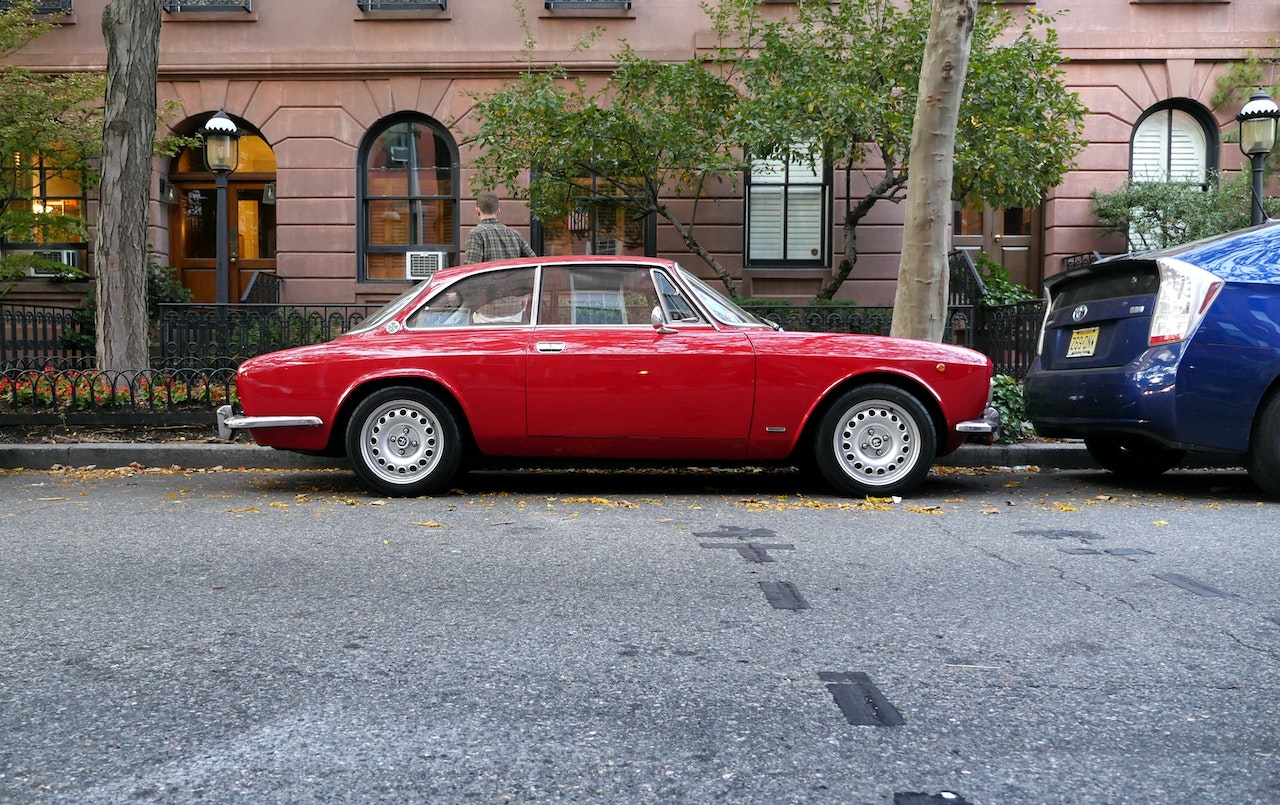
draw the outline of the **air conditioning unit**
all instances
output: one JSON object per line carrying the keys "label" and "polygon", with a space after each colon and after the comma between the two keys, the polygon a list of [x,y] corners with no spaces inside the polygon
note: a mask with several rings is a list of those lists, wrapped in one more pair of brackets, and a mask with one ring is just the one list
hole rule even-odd
{"label": "air conditioning unit", "polygon": [[[42,260],[54,262],[72,268],[79,268],[81,258],[79,250],[38,250],[19,252]],[[42,265],[43,266],[30,266],[27,270],[28,276],[39,277],[60,277],[67,273],[56,268]]]}
{"label": "air conditioning unit", "polygon": [[414,251],[406,253],[406,261],[405,278],[413,280],[423,280],[430,279],[437,270],[448,267],[448,252],[441,252]]}

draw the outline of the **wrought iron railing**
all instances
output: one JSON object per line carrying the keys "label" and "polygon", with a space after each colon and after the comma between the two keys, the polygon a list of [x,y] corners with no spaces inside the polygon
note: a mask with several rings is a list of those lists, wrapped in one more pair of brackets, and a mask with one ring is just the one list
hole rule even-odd
{"label": "wrought iron railing", "polygon": [[228,365],[236,365],[247,358],[285,348],[326,342],[357,326],[371,313],[378,309],[378,305],[294,305],[260,304],[223,305],[209,304],[162,304],[158,323],[157,361],[162,366],[185,360],[220,361]]}
{"label": "wrought iron railing", "polygon": [[1091,251],[1078,253],[1062,258],[1063,271],[1069,271],[1073,269],[1089,265],[1101,259],[1100,253],[1096,251]]}
{"label": "wrought iron railing", "polygon": [[210,414],[216,406],[235,401],[235,371],[233,367],[197,366],[121,371],[104,371],[46,364],[6,368],[0,374],[0,424],[24,424],[21,414],[27,414],[26,422],[47,419],[49,413],[57,414],[58,421],[70,424],[102,421],[106,416],[136,413],[173,413],[185,410],[187,419],[211,420]]}
{"label": "wrought iron railing", "polygon": [[[34,9],[34,14],[41,15],[71,14],[73,8],[73,0],[37,0]],[[0,0],[0,11],[8,10],[12,5],[12,0]]]}
{"label": "wrought iron railing", "polygon": [[976,309],[977,319],[971,346],[991,358],[995,365],[995,372],[1021,380],[1026,376],[1036,356],[1040,329],[1044,318],[1044,300],[1035,300],[1002,305],[980,306]]}
{"label": "wrought iron railing", "polygon": [[247,287],[240,300],[243,303],[276,304],[280,302],[281,289],[283,280],[276,274],[258,270],[253,272]]}
{"label": "wrought iron railing", "polygon": [[85,354],[68,340],[68,336],[79,331],[78,315],[79,311],[69,308],[0,304],[0,368],[15,365],[27,359],[41,359],[52,356],[65,357],[78,357]]}
{"label": "wrought iron railing", "polygon": [[240,11],[252,12],[252,0],[161,0],[163,10],[170,13],[185,12],[203,12]]}
{"label": "wrought iron railing", "polygon": [[444,10],[446,6],[446,0],[357,0],[357,6],[359,10],[367,12],[374,11],[429,10]]}

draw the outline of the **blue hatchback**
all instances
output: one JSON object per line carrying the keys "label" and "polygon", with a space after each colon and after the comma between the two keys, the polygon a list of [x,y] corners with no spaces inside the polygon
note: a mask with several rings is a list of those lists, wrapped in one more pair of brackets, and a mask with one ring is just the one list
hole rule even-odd
{"label": "blue hatchback", "polygon": [[1045,285],[1049,300],[1038,356],[1023,384],[1028,415],[1041,436],[1083,439],[1091,456],[1106,469],[1127,476],[1153,476],[1176,466],[1188,450],[1216,451],[1242,460],[1254,482],[1269,494],[1280,495],[1280,220],[1255,227],[1159,251],[1113,257],[1051,278]]}

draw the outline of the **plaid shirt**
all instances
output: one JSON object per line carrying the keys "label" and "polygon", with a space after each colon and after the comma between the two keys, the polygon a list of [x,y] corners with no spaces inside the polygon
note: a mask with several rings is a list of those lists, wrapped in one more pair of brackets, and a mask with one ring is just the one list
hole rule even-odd
{"label": "plaid shirt", "polygon": [[537,257],[536,253],[517,231],[503,224],[495,218],[487,218],[479,221],[475,228],[468,234],[465,244],[466,263],[475,263],[519,257]]}

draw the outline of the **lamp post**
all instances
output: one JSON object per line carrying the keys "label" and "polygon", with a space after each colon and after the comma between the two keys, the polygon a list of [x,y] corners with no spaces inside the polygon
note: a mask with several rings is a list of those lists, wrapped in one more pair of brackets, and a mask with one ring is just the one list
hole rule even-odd
{"label": "lamp post", "polygon": [[204,151],[206,167],[216,175],[216,302],[221,305],[230,303],[229,257],[227,215],[227,194],[229,174],[237,168],[239,157],[238,141],[241,133],[235,124],[222,110],[208,119],[203,129],[205,145]]}
{"label": "lamp post", "polygon": [[1263,223],[1267,217],[1263,208],[1263,167],[1265,159],[1277,145],[1277,125],[1280,120],[1280,109],[1263,90],[1259,89],[1236,116],[1239,127],[1241,152],[1251,160],[1252,175],[1251,208],[1251,224],[1256,225]]}

